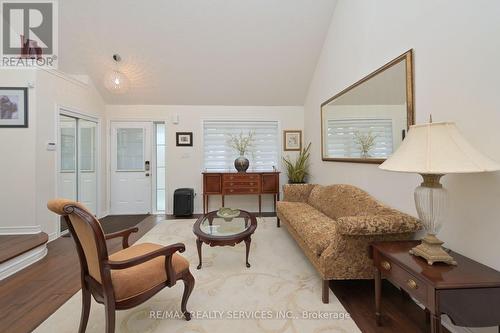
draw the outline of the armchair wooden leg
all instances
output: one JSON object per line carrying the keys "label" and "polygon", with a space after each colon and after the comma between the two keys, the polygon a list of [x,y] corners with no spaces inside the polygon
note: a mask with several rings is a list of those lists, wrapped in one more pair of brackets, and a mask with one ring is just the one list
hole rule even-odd
{"label": "armchair wooden leg", "polygon": [[280,219],[281,218],[277,217],[277,227],[280,228]]}
{"label": "armchair wooden leg", "polygon": [[322,301],[324,304],[328,304],[329,302],[329,281],[331,280],[323,280],[322,285]]}
{"label": "armchair wooden leg", "polygon": [[109,302],[105,302],[105,306],[106,324],[106,328],[105,332],[108,333],[114,333],[115,331],[115,305],[113,301]]}
{"label": "armchair wooden leg", "polygon": [[82,286],[82,304],[81,317],[80,324],[78,332],[80,333],[84,333],[86,330],[87,325],[90,311],[91,303],[91,294],[89,290],[88,290],[86,286]]}
{"label": "armchair wooden leg", "polygon": [[193,289],[195,284],[195,280],[189,270],[184,273],[184,274],[181,279],[183,280],[184,284],[184,290],[182,299],[181,304],[181,311],[182,311],[184,315],[186,320],[188,321],[191,319],[191,315],[187,310],[186,308],[189,297]]}

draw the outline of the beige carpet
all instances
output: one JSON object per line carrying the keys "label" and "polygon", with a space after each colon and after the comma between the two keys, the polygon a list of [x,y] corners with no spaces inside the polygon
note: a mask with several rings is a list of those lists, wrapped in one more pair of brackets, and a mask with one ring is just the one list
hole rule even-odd
{"label": "beige carpet", "polygon": [[[284,227],[276,229],[275,218],[265,218],[260,220],[252,241],[249,261],[253,267],[245,268],[245,246],[243,242],[233,247],[211,247],[203,245],[203,268],[199,270],[195,269],[198,261],[194,236],[192,232],[193,220],[183,220],[163,221],[140,239],[139,242],[154,242],[166,245],[178,242],[186,243],[185,256],[189,259],[196,284],[188,304],[188,310],[193,312],[193,319],[189,322],[175,316],[180,313],[180,304],[183,287],[182,282],[170,289],[165,289],[141,306],[130,310],[117,312],[117,332],[130,333],[160,332],[207,333],[247,333],[263,332],[270,333],[320,333],[341,332],[352,333],[360,331],[335,296],[330,291],[330,304],[321,304],[321,279]],[[81,308],[81,294],[77,293],[34,331],[40,333],[45,332],[72,333],[77,332]],[[104,332],[104,307],[93,300],[87,332]]]}

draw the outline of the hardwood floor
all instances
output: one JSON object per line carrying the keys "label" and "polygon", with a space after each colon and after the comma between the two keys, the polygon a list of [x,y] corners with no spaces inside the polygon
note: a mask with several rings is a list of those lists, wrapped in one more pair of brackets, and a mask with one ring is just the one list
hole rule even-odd
{"label": "hardwood floor", "polygon": [[[41,260],[25,269],[0,282],[0,332],[13,332],[17,333],[30,332],[53,313],[80,289],[80,271],[78,257],[72,237],[62,237],[49,243],[47,256]],[[139,232],[131,235],[131,244],[152,228],[159,221],[166,218],[162,216],[150,216],[138,224]],[[108,240],[108,248],[111,254],[121,248],[121,239]]]}
{"label": "hardwood floor", "polygon": [[[46,257],[28,268],[0,282],[0,332],[13,332],[17,333],[30,332],[46,319],[70,298],[80,289],[80,275],[78,259],[72,237],[58,239],[48,244],[49,251]],[[412,301],[387,282],[384,283],[382,308],[384,315],[382,327],[376,327],[374,318],[373,281],[334,281],[330,287],[362,331],[368,333],[424,333],[429,331],[426,325],[425,313]],[[164,220],[166,216],[157,216],[151,215],[138,224],[139,232],[131,235],[131,243],[135,241],[156,225],[157,221]],[[108,248],[111,253],[121,249],[120,239],[108,241]],[[166,218],[173,219],[173,215]]]}
{"label": "hardwood floor", "polygon": [[48,238],[47,234],[43,232],[37,234],[23,235],[10,235],[0,236],[0,264],[15,257],[31,250],[47,242]]}

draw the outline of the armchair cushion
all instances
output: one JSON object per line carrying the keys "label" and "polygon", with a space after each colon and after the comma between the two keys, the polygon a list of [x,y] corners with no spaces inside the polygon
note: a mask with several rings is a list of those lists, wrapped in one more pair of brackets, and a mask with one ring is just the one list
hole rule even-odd
{"label": "armchair cushion", "polygon": [[395,234],[410,233],[415,232],[421,229],[421,225],[417,219],[409,215],[401,213],[394,213],[396,214],[380,215],[350,216],[337,218],[337,221],[340,233],[344,235],[372,235]]}
{"label": "armchair cushion", "polygon": [[[165,256],[160,256],[139,265],[124,269],[118,270],[111,270],[111,278],[114,290],[116,300],[121,301],[127,299],[142,293],[158,285],[167,281],[167,274],[165,264]],[[117,252],[109,256],[109,260],[116,261],[127,260],[162,248],[162,245],[150,243],[141,243],[127,248]],[[174,271],[178,274],[189,268],[189,262],[179,254],[176,253],[172,255],[172,264]]]}

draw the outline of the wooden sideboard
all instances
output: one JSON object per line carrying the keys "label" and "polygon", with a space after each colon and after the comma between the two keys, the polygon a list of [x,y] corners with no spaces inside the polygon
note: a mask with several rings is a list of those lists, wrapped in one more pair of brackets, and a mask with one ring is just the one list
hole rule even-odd
{"label": "wooden sideboard", "polygon": [[247,172],[243,173],[231,172],[203,172],[203,210],[205,215],[208,211],[209,195],[221,195],[222,199],[222,205],[224,208],[225,200],[225,196],[230,195],[258,195],[259,214],[261,214],[261,201],[262,195],[273,195],[274,199],[274,210],[276,210],[276,203],[279,199],[279,172]]}

